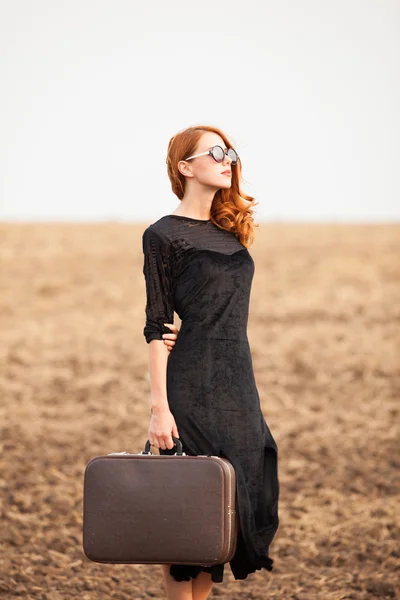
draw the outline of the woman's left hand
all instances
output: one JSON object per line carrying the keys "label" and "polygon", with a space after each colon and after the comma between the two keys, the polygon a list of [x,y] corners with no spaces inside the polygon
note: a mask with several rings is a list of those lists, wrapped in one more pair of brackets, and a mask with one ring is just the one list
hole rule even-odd
{"label": "woman's left hand", "polygon": [[167,347],[167,348],[170,352],[173,348],[175,344],[179,331],[177,327],[174,324],[164,323],[165,326],[174,331],[174,333],[168,333],[162,334],[162,336],[164,343]]}

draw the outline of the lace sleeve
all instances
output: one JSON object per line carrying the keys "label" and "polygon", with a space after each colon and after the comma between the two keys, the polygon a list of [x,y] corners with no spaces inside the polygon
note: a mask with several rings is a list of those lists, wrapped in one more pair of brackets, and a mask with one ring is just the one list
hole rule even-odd
{"label": "lace sleeve", "polygon": [[163,325],[163,323],[173,323],[174,313],[172,287],[172,263],[171,246],[168,240],[149,226],[144,232],[142,238],[142,244],[144,257],[143,272],[145,278],[146,294],[146,322],[143,332],[147,343],[154,339],[162,340],[162,333],[173,333],[169,328]]}

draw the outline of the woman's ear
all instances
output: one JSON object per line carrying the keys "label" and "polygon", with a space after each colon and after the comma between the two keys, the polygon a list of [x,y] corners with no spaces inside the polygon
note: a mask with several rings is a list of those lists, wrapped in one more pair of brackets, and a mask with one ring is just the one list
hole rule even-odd
{"label": "woman's ear", "polygon": [[190,166],[186,161],[179,161],[178,166],[180,173],[187,177],[193,177]]}

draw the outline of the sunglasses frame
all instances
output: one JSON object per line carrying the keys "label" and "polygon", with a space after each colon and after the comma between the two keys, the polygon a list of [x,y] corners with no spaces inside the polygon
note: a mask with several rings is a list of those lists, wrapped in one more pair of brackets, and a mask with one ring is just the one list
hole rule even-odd
{"label": "sunglasses frame", "polygon": [[[226,154],[231,160],[231,165],[235,167],[238,162],[239,158],[239,156],[236,151],[232,148],[228,148],[226,152],[220,145],[216,145],[204,152],[196,155],[191,156],[183,160],[187,161],[197,157],[209,155],[218,163],[222,163]],[[221,161],[216,160],[213,154],[213,150],[218,147],[223,151],[224,155]],[[231,149],[235,152],[237,159],[234,163],[232,159],[228,154]]]}

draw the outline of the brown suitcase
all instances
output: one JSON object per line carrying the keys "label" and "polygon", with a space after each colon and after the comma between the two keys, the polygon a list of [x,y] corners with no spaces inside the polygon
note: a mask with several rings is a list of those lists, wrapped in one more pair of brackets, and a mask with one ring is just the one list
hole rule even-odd
{"label": "brown suitcase", "polygon": [[189,456],[182,452],[182,445],[179,439],[173,438],[177,448],[176,453],[171,455],[150,454],[150,441],[146,441],[145,450],[137,454],[124,452],[95,457],[86,466],[84,477],[83,512],[83,546],[85,555],[92,561],[106,563],[182,564],[208,566],[229,562],[235,553],[239,523],[236,507],[236,475],[232,464],[225,458],[208,455]]}

